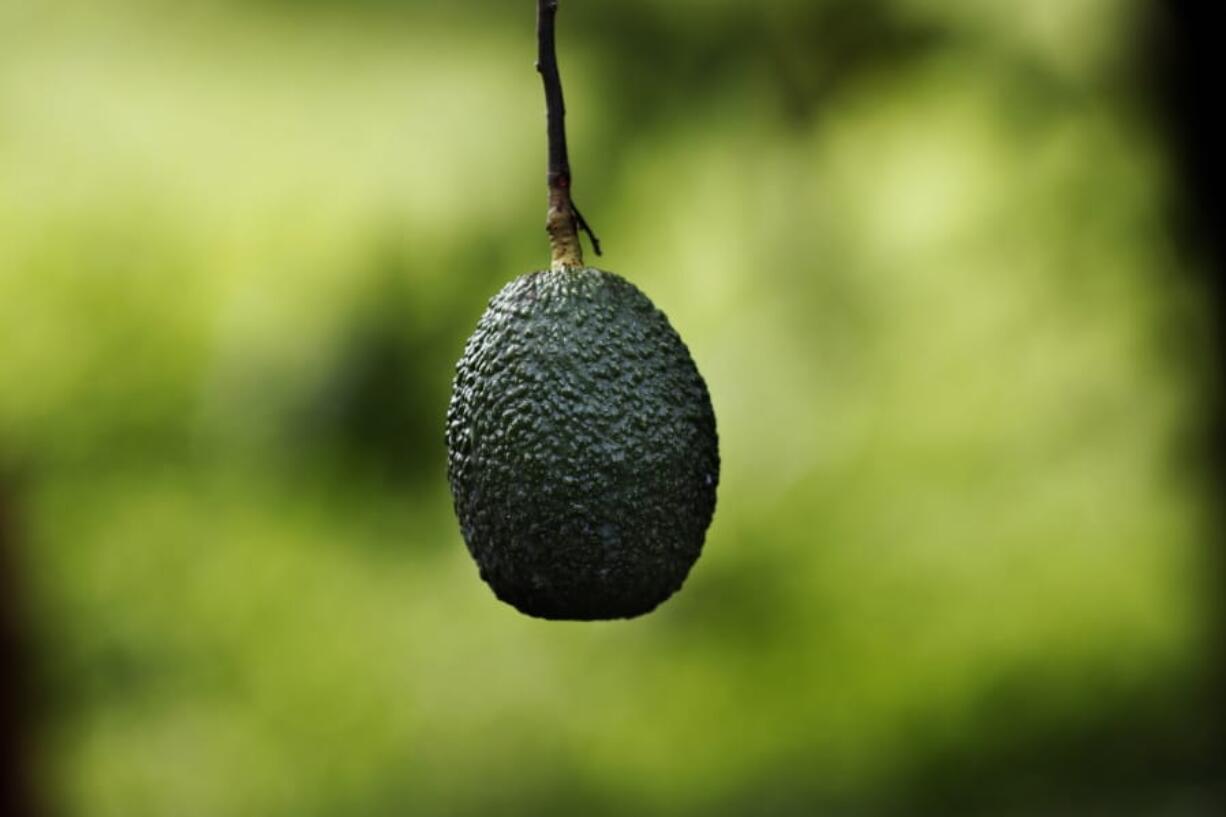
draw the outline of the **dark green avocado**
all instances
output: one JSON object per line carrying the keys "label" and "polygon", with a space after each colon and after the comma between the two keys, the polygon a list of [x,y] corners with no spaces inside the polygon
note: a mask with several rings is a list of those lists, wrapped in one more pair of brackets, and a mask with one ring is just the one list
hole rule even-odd
{"label": "dark green avocado", "polygon": [[592,268],[532,272],[513,281],[492,299],[459,360],[447,421],[450,485],[463,536],[481,574],[498,598],[529,615],[551,619],[591,620],[634,617],[651,611],[679,589],[700,553],[715,508],[719,460],[715,419],[707,388],[687,349],[666,318],[634,285],[617,275]]}

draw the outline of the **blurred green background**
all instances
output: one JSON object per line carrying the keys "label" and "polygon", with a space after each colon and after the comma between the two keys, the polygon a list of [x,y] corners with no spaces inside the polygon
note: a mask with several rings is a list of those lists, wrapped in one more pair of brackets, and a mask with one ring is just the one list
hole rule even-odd
{"label": "blurred green background", "polygon": [[633,814],[656,815],[1217,815],[1208,760],[1210,483],[1194,456],[1212,370],[1207,303],[1167,217],[1178,192],[1164,126],[1146,93],[1147,4],[1130,0],[769,0],[563,0],[558,26],[578,201],[606,243],[604,265],[637,282],[672,319],[711,386],[725,467],[707,548],[682,592],[653,615],[626,623],[574,624],[533,621],[498,603],[479,580],[452,518],[441,432],[454,363],[488,298],[510,278],[546,264],[543,110],[531,2],[0,0],[0,449],[16,521],[11,560],[37,700],[26,755],[44,808],[69,816]]}

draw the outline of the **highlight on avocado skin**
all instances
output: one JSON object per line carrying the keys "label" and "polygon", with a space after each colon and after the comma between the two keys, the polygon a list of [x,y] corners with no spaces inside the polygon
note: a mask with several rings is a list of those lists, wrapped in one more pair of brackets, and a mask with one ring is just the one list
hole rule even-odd
{"label": "highlight on avocado skin", "polygon": [[715,508],[719,461],[715,419],[707,389],[685,345],[664,316],[636,287],[614,273],[587,268],[530,273],[511,282],[492,300],[459,361],[447,426],[450,483],[463,535],[485,581],[499,598],[527,614],[550,619],[624,619],[649,612],[679,589],[699,554]]}

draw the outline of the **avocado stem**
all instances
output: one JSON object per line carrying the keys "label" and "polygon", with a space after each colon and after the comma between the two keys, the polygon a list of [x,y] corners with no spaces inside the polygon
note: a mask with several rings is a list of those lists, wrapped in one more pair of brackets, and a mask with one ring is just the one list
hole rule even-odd
{"label": "avocado stem", "polygon": [[571,176],[565,128],[565,106],[556,55],[555,32],[555,21],[559,0],[538,0],[537,9],[538,59],[535,67],[542,78],[546,102],[548,145],[548,164],[547,181],[549,193],[546,227],[551,247],[551,265],[553,269],[581,268],[583,264],[582,246],[579,236],[580,229],[587,233],[597,256],[601,254],[599,241],[574,204],[571,195]]}

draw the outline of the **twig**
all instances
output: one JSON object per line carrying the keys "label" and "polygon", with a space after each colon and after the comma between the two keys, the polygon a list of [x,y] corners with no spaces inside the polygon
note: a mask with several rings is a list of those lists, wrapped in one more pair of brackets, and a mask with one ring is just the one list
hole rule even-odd
{"label": "twig", "polygon": [[600,241],[582,214],[572,200],[571,209],[579,228],[588,235],[594,251],[597,256],[601,256],[602,253]]}
{"label": "twig", "polygon": [[535,67],[542,77],[546,102],[548,145],[548,165],[547,180],[549,192],[546,232],[550,235],[552,263],[553,268],[583,267],[582,248],[578,235],[579,229],[587,233],[598,257],[601,253],[599,240],[574,204],[571,195],[571,177],[565,129],[565,106],[556,55],[555,34],[555,21],[559,0],[537,0],[538,59]]}

